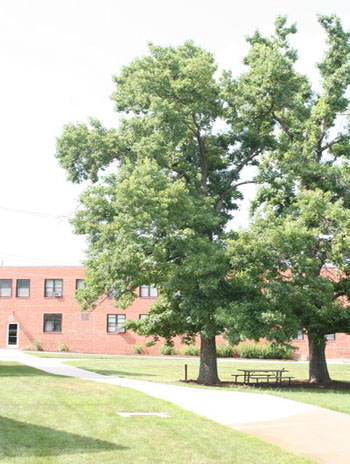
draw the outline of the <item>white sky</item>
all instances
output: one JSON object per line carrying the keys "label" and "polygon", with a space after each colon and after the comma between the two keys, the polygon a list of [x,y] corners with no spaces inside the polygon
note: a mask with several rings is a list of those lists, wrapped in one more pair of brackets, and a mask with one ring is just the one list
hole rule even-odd
{"label": "white sky", "polygon": [[[348,0],[242,0],[179,0],[175,1],[155,0],[0,0],[0,162],[0,265],[62,265],[79,264],[83,258],[84,238],[74,235],[66,218],[74,213],[81,186],[71,185],[54,157],[56,137],[61,134],[63,125],[69,122],[86,121],[89,116],[97,117],[108,127],[118,124],[110,97],[113,90],[112,76],[135,57],[146,53],[148,41],[162,45],[179,45],[189,38],[214,53],[220,68],[231,69],[237,76],[242,70],[241,61],[247,50],[244,37],[258,28],[264,33],[272,32],[274,20],[277,14],[287,14],[290,21],[297,22],[299,33],[292,42],[299,50],[300,68],[317,83],[317,75],[313,70],[313,65],[322,55],[324,48],[323,34],[316,20],[316,13],[328,14],[334,12],[341,17],[345,28],[350,30],[350,9]],[[246,204],[237,217],[237,224],[246,223]]]}

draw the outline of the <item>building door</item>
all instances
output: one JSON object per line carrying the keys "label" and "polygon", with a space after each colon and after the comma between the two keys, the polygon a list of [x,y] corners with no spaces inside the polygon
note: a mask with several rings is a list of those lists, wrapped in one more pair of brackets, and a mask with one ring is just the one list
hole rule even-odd
{"label": "building door", "polygon": [[8,328],[7,345],[13,347],[14,347],[18,346],[18,323],[8,323]]}

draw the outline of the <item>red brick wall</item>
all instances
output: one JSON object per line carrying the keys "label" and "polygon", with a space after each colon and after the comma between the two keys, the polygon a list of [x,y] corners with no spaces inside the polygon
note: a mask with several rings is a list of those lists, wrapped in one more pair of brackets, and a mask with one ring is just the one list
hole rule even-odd
{"label": "red brick wall", "polygon": [[[7,348],[7,331],[8,323],[19,323],[18,340],[18,348],[23,349],[32,346],[34,340],[39,340],[47,351],[58,351],[59,344],[65,344],[71,351],[85,353],[106,353],[133,354],[133,345],[138,344],[143,345],[143,353],[148,354],[159,354],[159,344],[148,348],[144,346],[146,339],[129,331],[125,333],[107,333],[107,314],[125,314],[127,319],[139,319],[139,314],[146,314],[150,305],[154,302],[155,298],[137,298],[131,306],[125,311],[114,307],[111,299],[107,298],[92,311],[85,312],[83,317],[75,298],[76,279],[84,279],[84,269],[80,267],[0,267],[0,279],[12,279],[12,297],[0,297],[0,348]],[[327,345],[327,358],[350,358],[350,337],[344,334],[336,334],[336,341],[329,341]],[[57,313],[62,314],[62,333],[43,331],[43,315],[48,313]],[[63,279],[63,297],[44,297],[45,279]],[[30,279],[30,297],[16,297],[16,279]],[[308,354],[307,339],[293,342],[299,349],[296,353],[299,358],[306,359]],[[175,342],[176,347],[180,348],[180,337]],[[219,343],[225,342],[220,338]]]}
{"label": "red brick wall", "polygon": [[[131,307],[125,311],[114,307],[111,299],[106,299],[92,311],[85,312],[83,318],[75,297],[76,279],[84,279],[84,269],[80,267],[0,267],[0,279],[12,279],[12,297],[0,297],[0,348],[7,348],[7,326],[9,322],[18,323],[19,327],[18,339],[19,343],[18,347],[23,349],[32,345],[34,340],[42,342],[44,350],[57,351],[60,344],[66,344],[71,351],[91,353],[133,353],[133,345],[144,343],[145,339],[131,332],[121,333],[107,333],[107,314],[125,314],[127,319],[139,319],[139,314],[146,314],[150,305],[154,302],[155,298],[138,298]],[[43,315],[49,313],[57,313],[62,314],[62,332],[44,332],[43,325]],[[45,279],[63,279],[63,297],[44,297]],[[30,279],[30,297],[16,297],[16,279]],[[157,347],[144,348],[144,352],[160,354]]]}

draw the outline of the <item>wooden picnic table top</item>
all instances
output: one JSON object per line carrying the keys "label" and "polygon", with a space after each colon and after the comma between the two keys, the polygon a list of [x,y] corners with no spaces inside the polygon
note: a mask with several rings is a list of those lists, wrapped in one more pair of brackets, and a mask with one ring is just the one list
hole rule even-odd
{"label": "wooden picnic table top", "polygon": [[284,368],[280,369],[237,369],[238,371],[249,372],[280,372],[290,372]]}
{"label": "wooden picnic table top", "polygon": [[250,369],[236,369],[239,371],[243,372],[243,374],[231,374],[236,377],[236,382],[238,377],[244,377],[244,382],[245,384],[249,383],[254,380],[258,383],[259,380],[266,380],[268,383],[270,380],[270,378],[276,382],[276,383],[280,383],[284,380],[289,380],[290,382],[291,377],[283,377],[284,373],[290,372],[284,368],[280,369],[276,369],[272,368],[266,369],[252,368]]}

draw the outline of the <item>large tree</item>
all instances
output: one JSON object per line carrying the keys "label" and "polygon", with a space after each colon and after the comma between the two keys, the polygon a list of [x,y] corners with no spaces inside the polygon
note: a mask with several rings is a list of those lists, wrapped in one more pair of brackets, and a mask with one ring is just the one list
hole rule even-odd
{"label": "large tree", "polygon": [[250,300],[245,308],[241,303],[232,304],[225,312],[228,320],[228,327],[244,327],[245,318],[249,320],[249,330],[252,334],[252,327],[256,328],[255,338],[259,338],[259,325],[270,328],[267,338],[281,343],[290,341],[300,330],[308,334],[310,355],[309,370],[309,378],[311,382],[326,383],[330,381],[325,355],[326,339],[327,334],[350,331],[350,278],[350,210],[345,208],[342,200],[332,201],[332,193],[317,189],[304,191],[297,195],[289,214],[282,217],[276,215],[274,209],[265,210],[264,214],[255,218],[255,222],[249,231],[241,233],[231,241],[230,249],[232,265],[240,270],[231,276],[231,284],[236,287],[242,282],[247,289],[254,286],[263,290],[259,297]]}
{"label": "large tree", "polygon": [[[265,39],[258,32],[250,39],[252,46],[247,62],[251,67],[251,75],[264,83],[259,88],[250,79],[251,98],[255,103],[257,111],[265,111],[274,120],[276,141],[274,149],[265,154],[260,166],[261,172],[269,173],[271,181],[260,187],[255,203],[255,211],[266,216],[263,228],[270,229],[263,232],[261,228],[261,216],[255,229],[256,235],[250,242],[253,250],[255,245],[259,249],[261,240],[277,254],[267,260],[264,275],[265,282],[277,274],[270,266],[279,266],[280,270],[286,272],[286,265],[291,267],[290,281],[284,277],[274,284],[275,296],[280,304],[279,311],[285,311],[285,317],[293,310],[293,324],[299,320],[299,327],[307,330],[310,352],[310,380],[324,382],[330,381],[324,353],[326,332],[349,331],[349,317],[344,296],[350,297],[348,282],[349,274],[348,211],[350,207],[350,136],[349,115],[350,55],[350,34],[343,30],[340,20],[335,16],[320,16],[319,21],[327,36],[327,50],[323,59],[318,65],[321,81],[320,89],[314,92],[310,83],[296,72],[294,65],[297,55],[286,40],[281,42],[274,37]],[[337,276],[326,271],[329,265],[338,266]],[[277,291],[281,291],[286,300],[286,305],[278,296]],[[283,66],[273,66],[277,55]],[[283,73],[283,68],[292,64],[289,74]],[[276,329],[281,328],[282,320],[277,317]],[[291,294],[295,298],[293,307],[292,302],[288,299]],[[261,270],[260,263],[256,262],[254,266]],[[285,291],[290,287],[290,295]]]}
{"label": "large tree", "polygon": [[[161,295],[150,309],[148,318],[139,322],[130,322],[128,326],[142,334],[165,337],[169,342],[175,335],[182,335],[188,340],[198,335],[201,341],[200,373],[197,381],[213,383],[218,381],[216,358],[215,336],[225,330],[225,321],[219,316],[221,307],[226,307],[235,296],[226,279],[232,267],[226,249],[227,226],[241,196],[239,186],[253,180],[241,179],[241,173],[246,166],[257,164],[258,156],[273,143],[273,125],[264,113],[256,113],[249,102],[245,105],[244,79],[234,80],[228,71],[217,80],[217,68],[211,54],[188,42],[178,48],[149,46],[149,55],[135,60],[114,78],[116,89],[112,97],[117,111],[122,117],[118,129],[106,130],[99,121],[91,120],[89,124],[68,124],[57,142],[57,157],[73,183],[88,180],[92,183],[81,197],[80,209],[73,221],[76,232],[87,235],[86,288],[79,291],[78,297],[83,309],[94,305],[101,295],[112,289],[116,305],[126,308],[136,296],[136,288],[143,284],[158,286]],[[282,36],[286,33],[281,23],[276,32]]]}

